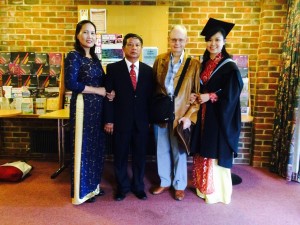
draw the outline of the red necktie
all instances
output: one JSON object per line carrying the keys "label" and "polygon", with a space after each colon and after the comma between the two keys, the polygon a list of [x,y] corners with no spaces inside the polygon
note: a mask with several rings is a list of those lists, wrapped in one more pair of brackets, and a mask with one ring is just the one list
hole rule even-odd
{"label": "red necktie", "polygon": [[134,64],[133,64],[129,67],[131,67],[130,74],[130,76],[134,90],[136,89],[137,82],[136,79],[136,73],[134,69]]}

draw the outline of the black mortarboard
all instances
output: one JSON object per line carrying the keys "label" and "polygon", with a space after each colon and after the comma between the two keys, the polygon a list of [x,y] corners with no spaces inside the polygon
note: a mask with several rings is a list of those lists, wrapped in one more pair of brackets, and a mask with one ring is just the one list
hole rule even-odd
{"label": "black mortarboard", "polygon": [[200,35],[205,36],[205,37],[214,35],[214,32],[221,28],[225,31],[225,35],[224,39],[226,37],[234,26],[235,24],[227,22],[226,22],[212,18],[209,18],[208,22],[207,22],[202,31],[200,34]]}

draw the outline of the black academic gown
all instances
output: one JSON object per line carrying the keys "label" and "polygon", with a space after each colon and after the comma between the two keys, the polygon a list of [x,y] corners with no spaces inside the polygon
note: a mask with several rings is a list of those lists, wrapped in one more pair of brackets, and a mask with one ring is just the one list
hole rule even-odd
{"label": "black academic gown", "polygon": [[[191,151],[193,154],[197,153],[203,157],[217,159],[220,166],[227,168],[231,168],[232,166],[233,157],[237,157],[239,137],[241,128],[240,94],[243,87],[243,82],[239,70],[234,62],[227,62],[215,72],[206,84],[201,84],[200,91],[202,93],[209,93],[221,90],[218,94],[218,101],[213,103],[210,101],[206,102],[206,111],[203,132],[201,129],[202,124],[201,115],[203,105],[201,105],[198,113],[197,122],[193,133],[191,147]],[[220,64],[226,59],[223,59],[218,63]]]}

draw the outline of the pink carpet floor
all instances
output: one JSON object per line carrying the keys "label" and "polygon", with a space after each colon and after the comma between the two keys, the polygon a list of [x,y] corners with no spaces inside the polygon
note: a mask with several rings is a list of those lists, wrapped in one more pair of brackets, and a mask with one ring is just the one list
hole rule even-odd
{"label": "pink carpet floor", "polygon": [[[209,205],[196,196],[190,184],[186,191],[186,198],[182,201],[174,201],[172,190],[157,196],[149,194],[150,188],[157,184],[158,180],[155,163],[147,162],[145,181],[148,200],[144,201],[138,199],[130,192],[123,201],[119,202],[114,201],[113,196],[115,185],[113,171],[111,162],[106,162],[102,185],[106,195],[97,198],[95,203],[87,203],[77,206],[71,205],[70,193],[70,169],[68,168],[55,179],[50,179],[51,174],[59,167],[56,162],[30,160],[27,162],[34,167],[30,176],[23,181],[18,183],[0,182],[0,225],[7,225],[86,225],[163,225],[291,225],[300,224],[300,184],[294,182],[288,183],[282,178],[263,169],[254,168],[250,166],[234,165],[232,172],[242,177],[243,182],[233,187],[232,201],[229,205],[219,204]],[[0,160],[1,165],[8,161]],[[191,168],[189,164],[189,175],[191,175]]]}

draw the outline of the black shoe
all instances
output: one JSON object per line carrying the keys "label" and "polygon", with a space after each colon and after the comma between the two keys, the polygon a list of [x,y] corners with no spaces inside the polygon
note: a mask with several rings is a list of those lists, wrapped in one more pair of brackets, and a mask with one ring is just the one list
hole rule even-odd
{"label": "black shoe", "polygon": [[232,183],[232,185],[237,185],[241,183],[242,183],[242,178],[239,176],[233,173],[231,173]]}
{"label": "black shoe", "polygon": [[147,199],[147,196],[145,192],[144,191],[140,191],[138,192],[134,192],[135,195],[138,199],[145,200]]}
{"label": "black shoe", "polygon": [[99,193],[95,196],[99,197],[97,196],[103,196],[105,193],[103,189],[100,189]]}
{"label": "black shoe", "polygon": [[117,192],[115,195],[115,200],[117,201],[121,201],[125,199],[126,195],[126,194],[121,192]]}
{"label": "black shoe", "polygon": [[88,203],[92,203],[96,201],[96,198],[94,197],[91,198],[86,201]]}

